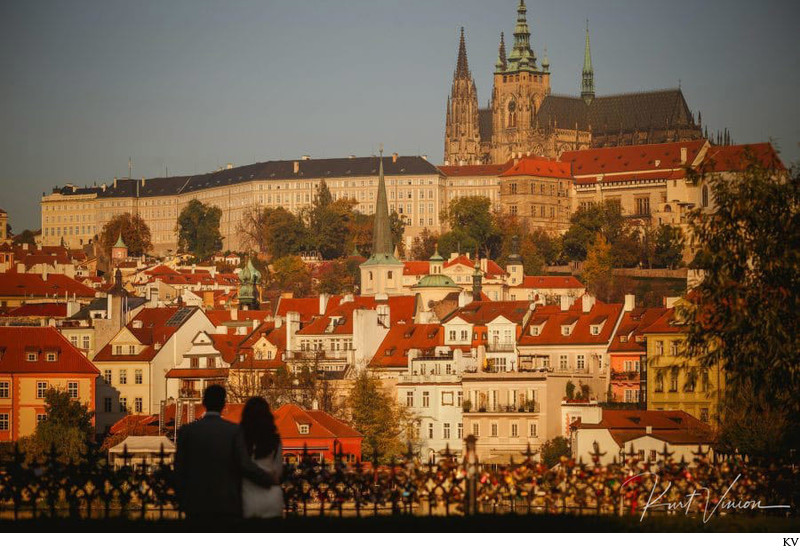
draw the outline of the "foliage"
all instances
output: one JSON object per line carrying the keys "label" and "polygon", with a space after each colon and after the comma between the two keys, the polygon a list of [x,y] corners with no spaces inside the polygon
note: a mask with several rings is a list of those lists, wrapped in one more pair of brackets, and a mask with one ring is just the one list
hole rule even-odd
{"label": "foliage", "polygon": [[78,461],[87,448],[93,437],[94,433],[92,422],[93,415],[86,406],[71,398],[68,392],[50,387],[45,393],[45,411],[46,419],[39,422],[33,435],[20,440],[21,449],[31,457],[41,461],[54,447],[60,461]]}
{"label": "foliage", "polygon": [[311,292],[312,282],[310,270],[300,257],[295,255],[289,255],[280,258],[274,262],[271,267],[271,279],[273,287],[283,292],[292,292],[294,297],[301,297],[308,296]]}
{"label": "foliage", "polygon": [[565,394],[567,399],[572,401],[575,397],[575,391],[576,387],[572,380],[568,380],[565,387]]}
{"label": "foliage", "polygon": [[608,300],[611,293],[611,282],[613,278],[613,258],[610,245],[602,233],[597,233],[594,242],[588,250],[586,260],[583,266],[581,276],[586,286],[588,292],[604,300]]}
{"label": "foliage", "polygon": [[199,259],[206,259],[222,248],[222,237],[220,231],[220,222],[222,215],[222,211],[219,207],[206,205],[198,200],[194,199],[185,206],[177,219],[176,231],[178,235],[179,249],[189,252]]}
{"label": "foliage", "polygon": [[[748,415],[766,418],[783,417],[782,437],[776,439],[785,450],[800,441],[800,401],[796,393],[800,385],[800,269],[800,179],[797,174],[782,173],[765,168],[751,157],[745,171],[729,177],[694,175],[696,181],[710,185],[716,209],[712,212],[698,210],[690,214],[690,230],[704,263],[705,277],[679,309],[679,317],[687,323],[686,360],[692,359],[699,364],[699,369],[721,369],[725,376],[727,398],[749,404]],[[743,441],[740,450],[745,453],[773,453],[754,443]],[[732,431],[737,420],[722,417],[722,434]]]}
{"label": "foliage", "polygon": [[[12,241],[14,245],[23,245],[21,244],[36,245],[35,236],[33,231],[28,229],[24,229],[20,234],[14,235]],[[10,233],[7,235],[11,235]]]}
{"label": "foliage", "polygon": [[347,262],[344,260],[340,259],[338,260],[328,261],[320,266],[316,275],[316,293],[339,294],[353,292],[354,283],[354,279]]}
{"label": "foliage", "polygon": [[397,247],[398,254],[400,258],[405,257],[405,244],[403,237],[406,225],[400,217],[395,211],[392,211],[389,216],[389,220],[393,246]]}
{"label": "foliage", "polygon": [[569,442],[566,438],[559,436],[545,442],[542,446],[541,451],[541,461],[549,468],[551,468],[560,462],[561,458],[564,457],[569,458],[571,454]]}
{"label": "foliage", "polygon": [[407,448],[402,439],[402,435],[406,434],[411,424],[410,416],[405,408],[399,404],[382,388],[380,380],[364,370],[356,378],[347,401],[352,426],[364,436],[362,451],[365,458],[371,458],[377,453],[380,461],[386,461],[393,457],[398,457],[404,453]]}
{"label": "foliage", "polygon": [[272,208],[255,207],[246,213],[238,228],[238,232],[242,236],[244,243],[258,252],[267,254],[273,258],[279,258],[287,255],[300,253],[308,247],[308,231],[301,219],[282,207]]}
{"label": "foliage", "polygon": [[410,260],[427,260],[434,255],[439,238],[438,234],[432,232],[426,227],[421,231],[420,235],[414,238],[409,253]]}
{"label": "foliage", "polygon": [[478,248],[478,243],[474,241],[471,237],[461,230],[452,230],[441,235],[438,241],[440,255],[448,259],[452,253],[462,253],[474,251]]}
{"label": "foliage", "polygon": [[488,197],[475,196],[471,197],[459,197],[451,201],[447,209],[442,214],[442,219],[448,223],[452,233],[456,234],[458,239],[463,239],[481,248],[482,255],[488,258],[496,257],[500,246],[501,234],[497,226],[495,218],[491,211],[491,202]]}
{"label": "foliage", "polygon": [[102,227],[99,238],[102,251],[106,258],[111,258],[111,250],[121,234],[130,256],[141,256],[152,249],[151,233],[149,227],[138,214],[134,215],[126,212],[114,216]]}
{"label": "foliage", "polygon": [[654,259],[653,265],[657,268],[675,268],[681,265],[682,261],[684,245],[684,238],[681,228],[665,224],[658,227],[655,236]]}

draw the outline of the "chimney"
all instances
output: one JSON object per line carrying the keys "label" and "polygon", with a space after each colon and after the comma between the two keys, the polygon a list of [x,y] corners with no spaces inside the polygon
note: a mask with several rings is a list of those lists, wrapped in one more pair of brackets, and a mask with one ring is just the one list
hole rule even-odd
{"label": "chimney", "polygon": [[465,306],[469,304],[473,301],[473,297],[471,293],[469,293],[465,290],[462,290],[458,296],[458,307],[460,308]]}
{"label": "chimney", "polygon": [[274,325],[275,329],[278,329],[282,327],[283,323],[283,317],[281,316],[276,316],[274,319]]}
{"label": "chimney", "polygon": [[561,295],[560,298],[560,307],[561,311],[565,311],[569,310],[570,307],[572,302],[570,297],[565,295]]}
{"label": "chimney", "polygon": [[319,306],[318,315],[324,315],[327,309],[327,307],[330,297],[327,293],[320,293],[319,298]]}
{"label": "chimney", "polygon": [[589,313],[594,305],[596,301],[595,297],[587,293],[581,296],[582,304],[582,313]]}
{"label": "chimney", "polygon": [[231,312],[231,320],[234,321],[238,321],[238,309],[231,309],[230,314]]}
{"label": "chimney", "polygon": [[[340,302],[340,304],[348,303],[354,301],[354,298],[353,294],[344,294]],[[377,295],[376,297],[376,301],[378,299]]]}
{"label": "chimney", "polygon": [[228,163],[226,166],[226,169],[229,170],[233,168],[233,164],[232,163]]}
{"label": "chimney", "polygon": [[480,261],[480,268],[483,273],[486,273],[488,270],[488,259],[486,258],[481,258]]}
{"label": "chimney", "polygon": [[192,264],[191,269],[191,273],[194,274],[195,274],[196,270],[196,264]]}
{"label": "chimney", "polygon": [[301,160],[307,161],[311,159],[311,156],[309,155],[302,155],[301,158]]}
{"label": "chimney", "polygon": [[299,161],[294,161],[293,166],[293,173],[296,174],[299,172]]}
{"label": "chimney", "polygon": [[427,161],[428,157],[427,154],[424,154],[421,156],[423,160]]}
{"label": "chimney", "polygon": [[396,152],[392,154],[392,162],[395,163],[397,162],[398,156],[398,152],[397,154]]}
{"label": "chimney", "polygon": [[688,159],[688,150],[685,146],[680,149],[680,154],[681,164],[686,164]]}
{"label": "chimney", "polygon": [[653,427],[649,425],[647,426],[646,427],[646,433],[647,435],[651,435],[653,431]]}
{"label": "chimney", "polygon": [[658,159],[657,158],[654,162],[656,168],[660,167],[661,161]]}
{"label": "chimney", "polygon": [[48,279],[47,265],[45,264],[42,269],[42,279],[43,281],[47,281]]}
{"label": "chimney", "polygon": [[627,294],[625,295],[624,304],[624,311],[627,312],[631,312],[635,307],[635,295],[631,294]]}

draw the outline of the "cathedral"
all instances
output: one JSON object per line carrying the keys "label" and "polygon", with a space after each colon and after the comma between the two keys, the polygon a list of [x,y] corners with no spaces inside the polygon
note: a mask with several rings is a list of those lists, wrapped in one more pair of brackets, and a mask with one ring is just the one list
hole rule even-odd
{"label": "cathedral", "polygon": [[564,151],[611,146],[675,142],[702,138],[701,121],[696,122],[680,89],[653,91],[604,96],[596,96],[588,30],[587,26],[580,96],[552,95],[550,87],[550,65],[546,55],[539,61],[531,46],[525,1],[519,1],[512,49],[507,53],[504,37],[501,32],[498,57],[495,66],[491,100],[486,108],[479,108],[477,90],[468,65],[464,31],[462,27],[457,61],[451,92],[447,104],[444,159],[446,165],[500,164],[525,155],[557,157]]}

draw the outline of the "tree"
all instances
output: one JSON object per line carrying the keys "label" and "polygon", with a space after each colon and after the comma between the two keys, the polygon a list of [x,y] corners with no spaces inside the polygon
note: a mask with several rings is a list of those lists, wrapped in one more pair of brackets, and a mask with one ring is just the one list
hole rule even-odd
{"label": "tree", "polygon": [[419,235],[413,239],[409,254],[411,260],[427,260],[434,255],[439,237],[439,235],[430,231],[428,228],[424,228]]}
{"label": "tree", "polygon": [[86,406],[71,398],[68,392],[50,387],[45,393],[45,419],[38,423],[34,435],[20,440],[21,447],[28,455],[41,461],[54,448],[60,461],[78,461],[93,438],[94,430],[92,423],[93,415]]}
{"label": "tree", "polygon": [[352,426],[364,436],[363,445],[363,456],[371,459],[376,453],[381,462],[402,455],[407,448],[401,437],[408,432],[411,419],[406,410],[382,388],[380,380],[363,370],[355,380],[347,402],[350,414]]}
{"label": "tree", "polygon": [[682,263],[684,244],[684,240],[681,228],[668,225],[660,225],[655,234],[654,259],[653,265],[658,268],[674,268],[678,266]]}
{"label": "tree", "polygon": [[128,212],[113,216],[102,228],[99,237],[102,252],[107,258],[111,258],[111,249],[121,235],[130,256],[142,256],[152,249],[151,233],[149,227],[138,214],[134,215]]}
{"label": "tree", "polygon": [[610,245],[604,236],[600,232],[595,236],[595,240],[588,250],[586,260],[583,265],[583,269],[581,273],[581,278],[585,284],[589,293],[599,297],[603,300],[608,300],[612,290],[613,268],[613,259]]}
{"label": "tree", "polygon": [[319,267],[316,277],[317,281],[316,286],[316,292],[320,293],[337,294],[353,292],[354,283],[353,278],[346,261],[341,259],[327,262]]}
{"label": "tree", "polygon": [[14,245],[21,245],[23,244],[34,245],[36,244],[34,232],[28,229],[24,229],[20,234],[14,236],[12,241]]}
{"label": "tree", "polygon": [[596,203],[579,208],[570,218],[570,226],[563,238],[563,251],[568,260],[582,261],[586,258],[590,246],[595,240],[597,233],[602,234],[609,243],[614,244],[625,231],[625,224],[618,203],[611,201]]}
{"label": "tree", "polygon": [[443,220],[447,222],[453,232],[463,232],[463,235],[469,237],[471,241],[479,246],[484,257],[494,258],[497,254],[500,245],[501,235],[496,226],[494,217],[491,211],[491,202],[488,197],[474,196],[472,197],[460,197],[452,200],[448,208],[442,214]]}
{"label": "tree", "polygon": [[245,243],[259,252],[268,254],[272,259],[300,253],[308,248],[308,231],[301,218],[286,210],[282,207],[274,208],[266,208],[256,207],[246,213],[244,219],[240,224],[238,230]]}
{"label": "tree", "polygon": [[403,239],[406,226],[405,222],[400,217],[395,211],[391,211],[389,218],[391,235],[392,235],[392,245],[397,248],[398,253],[401,258],[405,257],[405,243]]}
{"label": "tree", "polygon": [[308,267],[299,256],[289,255],[278,259],[272,265],[272,279],[273,287],[283,292],[292,292],[294,297],[303,297],[310,294],[312,283],[310,271]]}
{"label": "tree", "polygon": [[222,237],[220,231],[220,222],[222,215],[222,211],[219,207],[206,205],[198,200],[193,199],[184,208],[179,215],[176,228],[179,240],[179,249],[190,252],[199,259],[205,259],[222,248]]}
{"label": "tree", "polygon": [[461,253],[471,251],[475,251],[479,244],[461,230],[452,230],[441,235],[438,241],[440,254],[445,258],[449,258],[452,253]]}
{"label": "tree", "polygon": [[[687,363],[696,362],[701,370],[721,370],[726,379],[725,398],[733,404],[738,399],[751,417],[765,419],[782,418],[784,428],[776,442],[777,448],[786,453],[800,442],[800,401],[796,393],[800,385],[800,279],[800,176],[758,163],[751,155],[744,170],[731,176],[693,174],[696,184],[710,186],[715,208],[712,212],[699,210],[690,213],[689,222],[693,242],[703,260],[704,278],[678,309],[679,318],[686,321],[687,336],[684,354]],[[778,455],[742,440],[739,451],[743,453]],[[721,434],[736,429],[737,419],[722,416]]]}
{"label": "tree", "polygon": [[546,441],[542,446],[541,451],[541,461],[549,468],[551,468],[559,463],[562,457],[570,458],[571,454],[569,442],[566,438],[560,436]]}

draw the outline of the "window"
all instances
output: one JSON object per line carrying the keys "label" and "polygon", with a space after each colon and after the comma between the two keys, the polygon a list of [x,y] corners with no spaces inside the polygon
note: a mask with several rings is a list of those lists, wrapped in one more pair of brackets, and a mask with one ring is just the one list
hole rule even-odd
{"label": "window", "polygon": [[624,393],[624,401],[628,403],[639,403],[639,395],[640,391],[637,389],[626,389]]}
{"label": "window", "polygon": [[37,359],[37,353],[33,352],[28,352],[26,356],[26,360],[29,362],[35,362]]}
{"label": "window", "polygon": [[462,391],[458,391],[457,394],[457,404],[456,402],[457,407],[461,407],[463,402],[463,393]]}
{"label": "window", "polygon": [[442,392],[441,395],[441,405],[444,406],[448,406],[446,405],[452,406],[454,403],[454,394],[451,390],[447,392]]}
{"label": "window", "polygon": [[679,345],[678,341],[671,341],[670,344],[670,355],[673,356],[678,356],[679,352]]}
{"label": "window", "polygon": [[658,373],[656,376],[655,387],[654,391],[657,392],[663,392],[664,390],[664,377],[662,373]]}
{"label": "window", "polygon": [[708,188],[705,184],[702,188],[701,205],[702,207],[707,208],[709,205],[709,193]]}
{"label": "window", "polygon": [[135,413],[142,413],[143,409],[143,401],[141,397],[136,397],[134,400],[134,407]]}
{"label": "window", "polygon": [[126,369],[122,369],[119,373],[119,383],[122,384],[127,384],[127,371]]}
{"label": "window", "polygon": [[197,357],[191,357],[190,360],[190,368],[194,369],[199,368],[199,358]]}
{"label": "window", "polygon": [[516,423],[512,423],[511,426],[511,437],[517,437],[519,436],[518,432],[518,424]]}
{"label": "window", "polygon": [[406,406],[409,407],[413,407],[414,405],[414,391],[407,391],[406,394]]}
{"label": "window", "polygon": [[493,437],[497,437],[498,435],[498,424],[496,423],[491,423],[491,436]]}
{"label": "window", "polygon": [[10,417],[8,413],[0,413],[0,431],[9,431],[10,429],[10,420],[9,422]]}
{"label": "window", "polygon": [[115,345],[113,354],[116,355],[122,355],[122,346],[120,345]]}
{"label": "window", "polygon": [[76,335],[71,335],[70,338],[70,343],[73,345],[71,346],[77,347],[78,345],[78,336]]}
{"label": "window", "polygon": [[430,394],[428,391],[424,391],[422,397],[422,407],[426,408],[431,406],[430,405]]}
{"label": "window", "polygon": [[428,424],[428,437],[429,439],[433,439],[434,437],[434,422],[433,424],[432,422]]}
{"label": "window", "polygon": [[478,423],[473,423],[472,426],[472,433],[475,437],[479,437],[480,435],[480,424]]}
{"label": "window", "polygon": [[55,362],[56,360],[56,353],[54,352],[47,352],[46,355],[46,361],[49,362]]}
{"label": "window", "polygon": [[72,382],[68,382],[67,387],[68,393],[70,398],[75,399],[77,399],[79,395],[79,387],[78,382],[74,382],[70,381]]}
{"label": "window", "polygon": [[537,432],[538,434],[537,428],[537,424],[533,423],[532,422],[529,426],[529,437],[533,438],[537,437]]}
{"label": "window", "polygon": [[443,426],[443,439],[448,440],[451,438],[451,432],[450,423],[444,423]]}
{"label": "window", "polygon": [[577,356],[577,370],[580,371],[584,371],[586,366],[585,365],[585,355],[582,355],[582,354]]}
{"label": "window", "polygon": [[112,408],[112,401],[111,397],[105,397],[103,402],[104,406],[103,407],[103,411],[107,413],[110,413]]}
{"label": "window", "polygon": [[89,349],[90,347],[90,336],[86,335],[82,337],[82,348],[85,349]]}
{"label": "window", "polygon": [[128,354],[131,355],[135,355],[136,353],[136,346],[134,345],[129,345],[128,348]]}
{"label": "window", "polygon": [[566,355],[560,355],[559,360],[559,369],[562,371],[566,371],[568,368],[568,356]]}
{"label": "window", "polygon": [[105,369],[103,373],[103,378],[106,383],[106,384],[111,385],[112,373],[113,372],[109,369]]}
{"label": "window", "polygon": [[655,351],[656,355],[663,355],[664,353],[664,343],[662,340],[659,340],[655,341]]}
{"label": "window", "polygon": [[669,391],[672,392],[677,392],[678,388],[678,375],[677,370],[672,370],[671,374],[670,375],[670,386]]}
{"label": "window", "polygon": [[636,215],[650,215],[650,200],[649,196],[645,197],[638,197],[635,199],[636,209]]}
{"label": "window", "polygon": [[127,412],[127,398],[125,397],[121,397],[120,396],[119,401],[120,412],[124,413]]}
{"label": "window", "polygon": [[299,434],[306,435],[310,433],[310,425],[308,424],[299,424],[298,426]]}
{"label": "window", "polygon": [[510,208],[510,214],[514,216],[516,216],[518,213],[518,209],[517,205],[511,205]]}
{"label": "window", "polygon": [[10,386],[9,382],[3,381],[4,382],[0,382],[0,398],[9,398],[10,394]]}
{"label": "window", "polygon": [[43,399],[47,390],[48,386],[49,385],[45,382],[37,382],[37,399]]}
{"label": "window", "polygon": [[649,461],[651,462],[655,462],[657,458],[657,454],[656,450],[650,450],[649,453]]}
{"label": "window", "polygon": [[139,385],[143,384],[143,371],[139,369],[135,370],[134,380],[135,384]]}
{"label": "window", "polygon": [[43,413],[40,413],[36,415],[36,417],[37,425],[47,419],[47,415]]}
{"label": "window", "polygon": [[708,422],[709,420],[709,409],[707,408],[700,408],[700,420],[703,422]]}
{"label": "window", "polygon": [[562,325],[561,328],[561,332],[563,336],[569,336],[571,332],[571,326],[567,325]]}
{"label": "window", "polygon": [[600,331],[600,326],[598,325],[592,325],[591,328],[591,335],[595,335],[593,336],[599,335]]}
{"label": "window", "polygon": [[463,439],[463,423],[458,423],[457,426],[457,437],[459,440]]}

